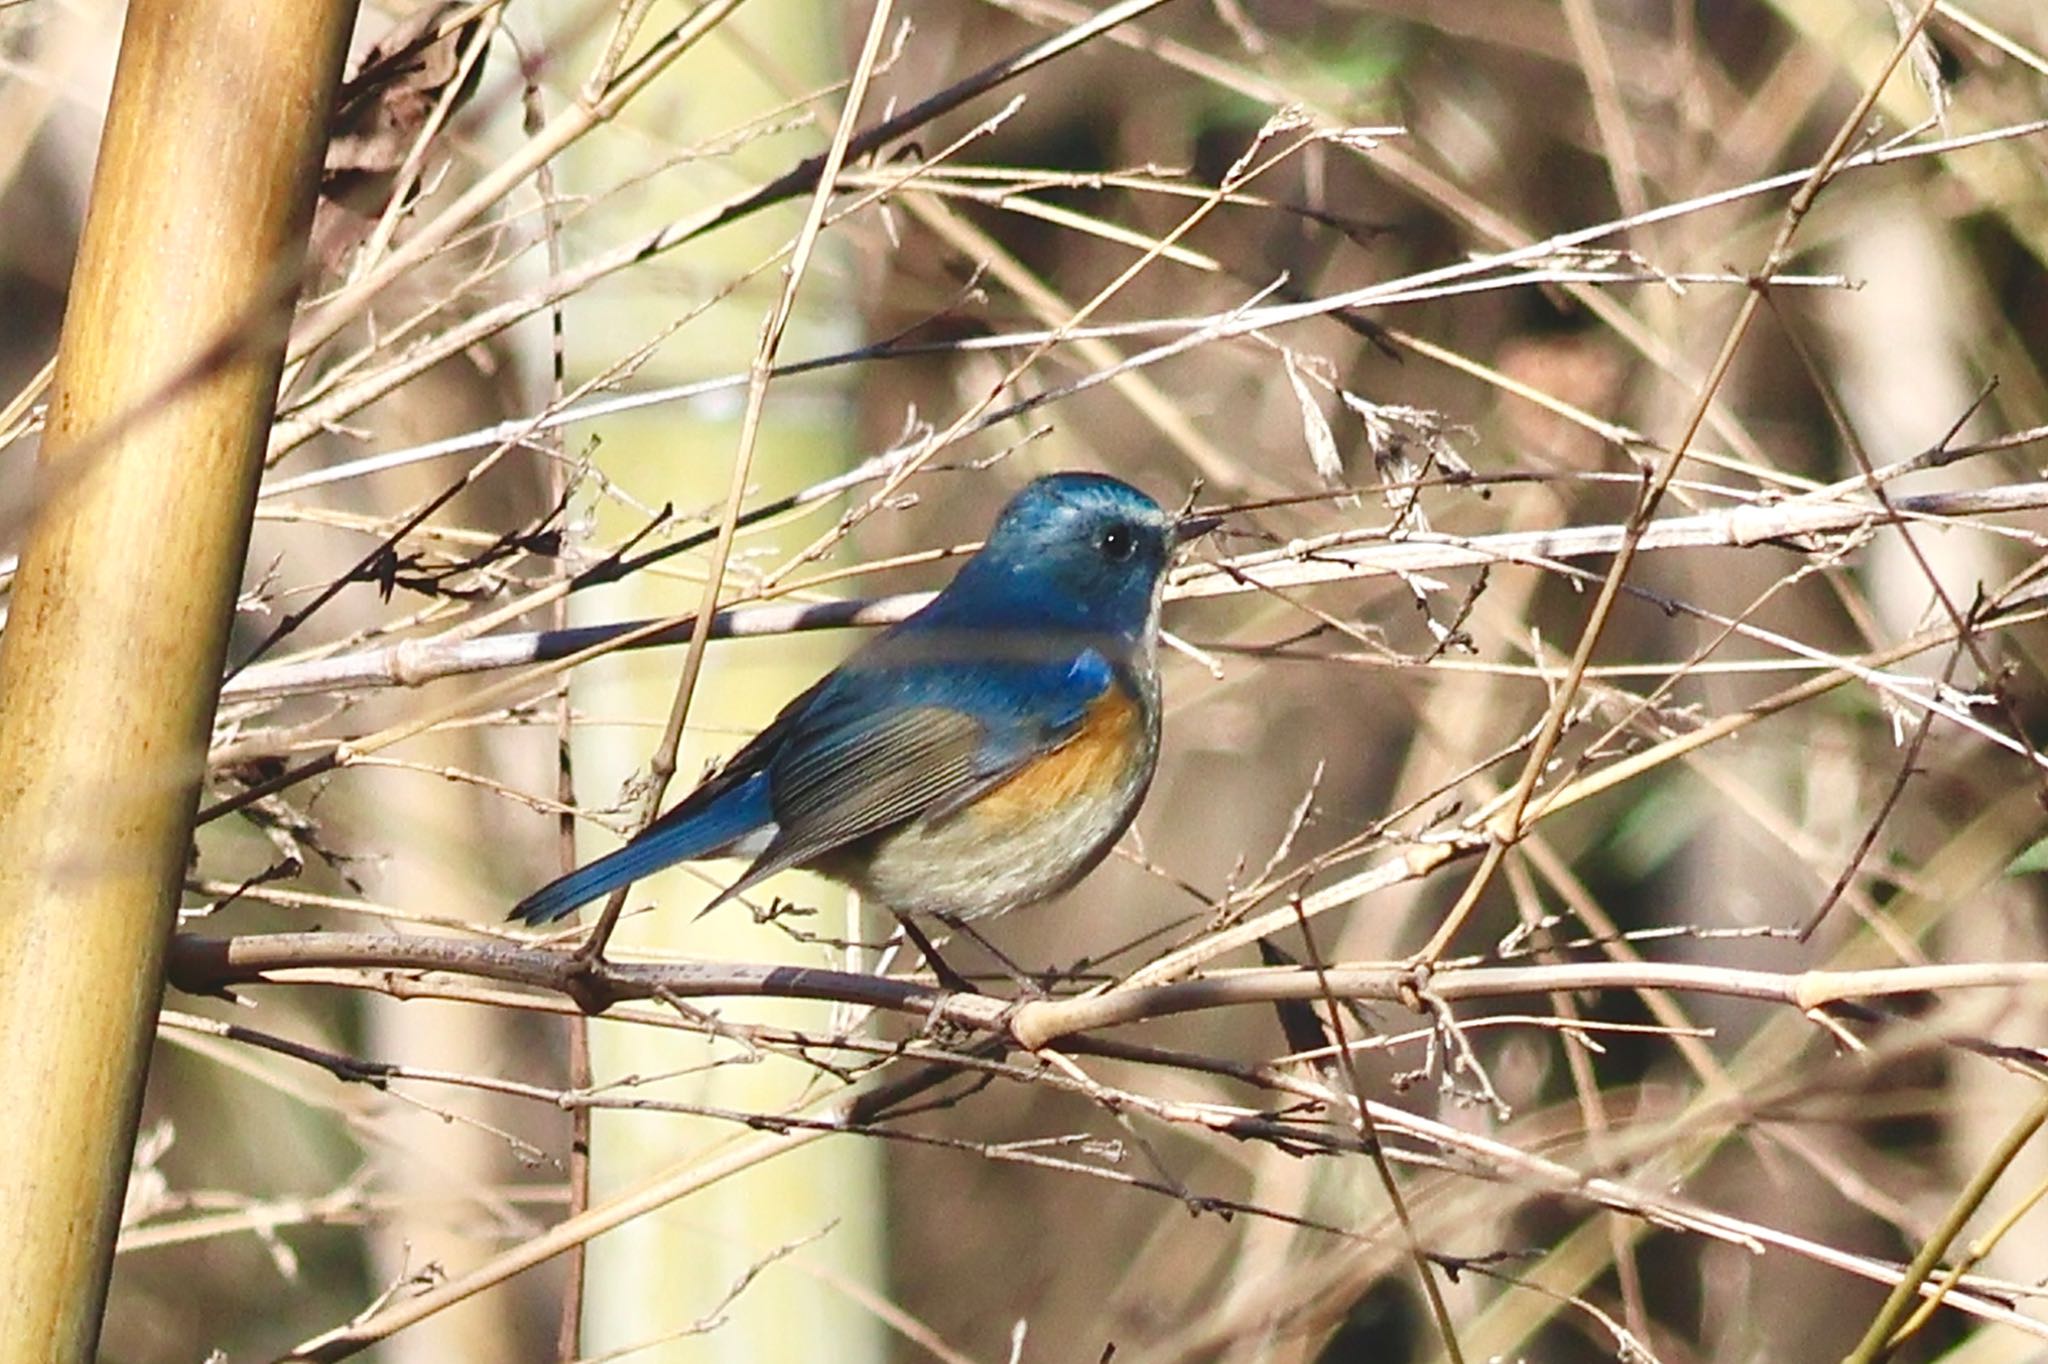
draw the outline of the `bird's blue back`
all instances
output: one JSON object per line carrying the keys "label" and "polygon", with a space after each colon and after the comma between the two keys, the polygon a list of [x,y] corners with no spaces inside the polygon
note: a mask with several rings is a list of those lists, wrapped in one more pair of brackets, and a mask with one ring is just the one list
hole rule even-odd
{"label": "bird's blue back", "polygon": [[1063,473],[1034,481],[1009,502],[984,546],[927,607],[874,640],[789,705],[720,771],[625,847],[528,896],[512,914],[530,923],[549,922],[604,893],[677,862],[721,854],[753,857],[753,864],[721,900],[789,866],[817,866],[901,911],[969,917],[1045,897],[1087,871],[1127,825],[1150,778],[1158,742],[1157,619],[1161,574],[1181,531],[1150,498],[1116,479]]}

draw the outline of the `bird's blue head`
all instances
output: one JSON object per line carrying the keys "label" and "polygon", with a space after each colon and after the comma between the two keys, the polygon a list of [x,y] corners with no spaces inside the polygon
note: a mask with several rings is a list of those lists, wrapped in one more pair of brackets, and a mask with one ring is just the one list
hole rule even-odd
{"label": "bird's blue head", "polygon": [[1033,622],[1136,639],[1153,627],[1163,573],[1176,547],[1214,527],[1215,517],[1175,517],[1142,492],[1117,479],[1098,474],[1069,472],[1039,477],[1017,493],[1001,513],[982,550],[964,566],[944,595],[948,607],[985,614],[988,624]]}

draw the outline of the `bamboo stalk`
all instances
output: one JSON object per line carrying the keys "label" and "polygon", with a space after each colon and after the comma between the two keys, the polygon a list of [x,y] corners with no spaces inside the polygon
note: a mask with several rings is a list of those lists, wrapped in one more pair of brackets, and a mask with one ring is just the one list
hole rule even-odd
{"label": "bamboo stalk", "polygon": [[162,975],[279,371],[287,316],[338,72],[356,6],[349,0],[273,6],[140,0],[131,3],[64,328],[28,535],[0,657],[0,1028],[9,1052],[10,1098],[0,1123],[0,1363],[90,1360],[95,1350]]}
{"label": "bamboo stalk", "polygon": [[[824,1358],[849,1364],[884,1359],[887,1339],[872,1315],[843,1294],[820,1295],[813,1279],[762,1266],[782,1246],[803,1245],[806,1264],[850,1281],[875,1286],[882,1252],[879,1151],[856,1143],[774,1142],[774,1158],[622,1224],[590,1245],[579,1348],[590,1355],[630,1349],[637,1364]],[[700,654],[701,678],[679,683],[676,659],[615,657],[577,671],[571,687],[577,713],[639,716],[652,730],[580,724],[571,742],[577,789],[585,800],[607,800],[635,770],[693,775],[731,747],[731,731],[759,727],[830,664],[832,645],[817,640],[748,660]],[[645,413],[607,423],[593,459],[608,483],[649,501],[739,509],[735,478],[776,490],[810,486],[845,472],[849,431],[818,426],[776,400],[736,421],[710,411]],[[620,118],[684,145],[717,138],[739,108],[780,106],[843,75],[836,7],[805,2],[744,10]],[[589,1029],[593,1083],[600,1091],[629,1077],[677,1076],[660,1087],[701,1103],[772,1114],[803,1101],[811,1075],[765,1055],[759,1064],[705,1066],[701,1043],[595,1020]],[[701,877],[676,869],[635,888],[634,905],[658,898],[669,912],[634,917],[615,939],[623,951],[654,948],[750,958],[774,951],[811,966],[818,958],[742,913],[693,922],[689,907],[710,898]],[[723,1124],[598,1111],[591,1118],[590,1195],[596,1209],[672,1167],[679,1151],[719,1151],[731,1136]],[[670,331],[678,304],[658,291],[591,289],[569,302],[569,378],[579,384],[613,364],[621,348]],[[762,308],[744,294],[691,320],[684,333],[634,365],[639,383],[687,380],[703,355],[754,355],[763,340]],[[793,218],[764,214],[731,223],[689,254],[704,279],[736,279],[790,249]],[[700,610],[707,587],[682,576],[640,574],[570,599],[574,618]],[[557,162],[564,194],[595,193],[643,174],[647,134],[586,137]],[[664,176],[635,194],[646,219],[608,218],[624,233],[712,215],[706,178]],[[791,258],[803,291],[802,329],[855,326],[850,303],[825,277],[804,279],[805,247]],[[819,882],[777,883],[830,917],[840,937],[845,895]],[[821,1007],[766,1002],[742,1007],[748,1018],[822,1027]],[[822,101],[814,112],[823,129],[860,126],[864,70],[839,110]],[[595,503],[599,541],[631,533],[635,517],[606,497]],[[761,146],[765,156],[734,155],[742,174],[767,180],[782,167],[789,145]],[[729,528],[686,573],[719,582],[734,542]],[[816,184],[832,182],[823,161],[797,192],[824,218]],[[676,723],[679,692],[687,695],[689,731],[654,739]],[[684,97],[692,82],[721,91],[717,102]],[[715,1312],[721,1327],[706,1334],[695,1323]],[[730,1303],[720,1299],[738,1281],[749,1286]],[[754,63],[748,51],[774,51],[773,62]]]}

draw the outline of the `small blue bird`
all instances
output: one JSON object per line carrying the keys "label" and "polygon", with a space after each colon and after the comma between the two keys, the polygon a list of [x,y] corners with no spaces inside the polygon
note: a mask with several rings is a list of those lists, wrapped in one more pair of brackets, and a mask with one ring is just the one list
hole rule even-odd
{"label": "small blue bird", "polygon": [[549,923],[607,892],[682,861],[711,857],[750,857],[752,865],[713,902],[715,906],[785,869],[804,866],[840,881],[900,917],[926,914],[951,924],[1041,901],[1073,885],[1104,857],[1131,822],[1154,775],[1161,733],[1157,641],[1164,569],[1176,547],[1216,526],[1217,517],[1173,517],[1142,492],[1112,477],[1070,472],[1038,478],[1009,501],[984,546],[928,606],[876,638],[795,700],[719,771],[624,847],[533,892],[510,912],[528,924]]}

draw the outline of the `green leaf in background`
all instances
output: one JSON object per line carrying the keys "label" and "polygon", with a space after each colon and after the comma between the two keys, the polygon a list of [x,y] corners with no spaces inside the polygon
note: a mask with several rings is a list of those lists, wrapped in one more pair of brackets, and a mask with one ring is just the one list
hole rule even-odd
{"label": "green leaf in background", "polygon": [[2048,835],[2021,852],[2007,867],[2004,874],[2009,877],[2048,870]]}

